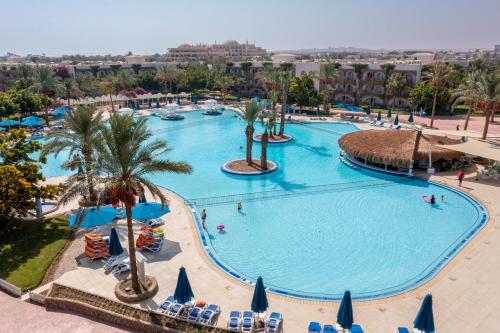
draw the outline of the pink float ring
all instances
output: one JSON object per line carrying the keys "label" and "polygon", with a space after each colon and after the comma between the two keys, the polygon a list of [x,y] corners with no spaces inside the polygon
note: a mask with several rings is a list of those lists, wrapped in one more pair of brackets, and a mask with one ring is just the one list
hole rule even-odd
{"label": "pink float ring", "polygon": [[216,227],[219,231],[223,231],[225,228],[225,226],[223,225],[219,225]]}

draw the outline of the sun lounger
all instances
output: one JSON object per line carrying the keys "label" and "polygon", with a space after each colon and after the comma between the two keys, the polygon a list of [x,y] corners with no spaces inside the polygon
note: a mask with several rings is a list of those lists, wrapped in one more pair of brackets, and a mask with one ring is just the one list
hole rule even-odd
{"label": "sun lounger", "polygon": [[174,303],[170,308],[167,313],[167,315],[174,318],[179,316],[183,311],[185,307],[183,304],[178,303]]}
{"label": "sun lounger", "polygon": [[268,333],[273,333],[278,332],[280,325],[281,325],[282,317],[281,313],[276,312],[272,312],[270,315],[268,320],[265,325],[265,332]]}
{"label": "sun lounger", "polygon": [[128,262],[123,261],[118,264],[113,271],[113,274],[116,276],[122,274],[122,273],[130,271],[130,263]]}
{"label": "sun lounger", "polygon": [[120,262],[124,260],[124,258],[115,257],[111,257],[107,259],[102,259],[102,260],[104,263],[104,268],[105,272],[109,272],[113,270]]}
{"label": "sun lounger", "polygon": [[310,322],[309,326],[308,327],[308,333],[321,333],[322,331],[321,325],[317,322]]}
{"label": "sun lounger", "polygon": [[241,328],[242,332],[253,332],[254,330],[254,321],[253,312],[249,311],[245,311],[243,314],[243,316]]}
{"label": "sun lounger", "polygon": [[173,305],[175,302],[174,296],[170,296],[161,304],[160,309],[160,311],[164,313],[168,311]]}
{"label": "sun lounger", "polygon": [[215,323],[216,314],[217,316],[220,312],[220,308],[218,305],[214,304],[210,304],[203,312],[200,318],[200,323],[207,325],[214,325],[215,327],[216,321]]}
{"label": "sun lounger", "polygon": [[198,322],[205,308],[206,307],[195,306],[191,308],[190,308],[188,312],[187,320],[191,322]]}
{"label": "sun lounger", "polygon": [[399,327],[397,328],[396,329],[396,333],[410,333],[410,332],[407,328],[403,327]]}
{"label": "sun lounger", "polygon": [[238,311],[231,311],[228,321],[227,328],[232,331],[238,331],[240,330],[241,322],[241,313]]}
{"label": "sun lounger", "polygon": [[362,329],[361,325],[357,324],[353,324],[350,330],[350,333],[364,333],[363,329]]}
{"label": "sun lounger", "polygon": [[337,333],[337,330],[333,327],[335,326],[331,325],[328,324],[323,326],[323,333]]}
{"label": "sun lounger", "polygon": [[139,222],[144,225],[146,227],[152,228],[160,226],[164,224],[164,221],[161,219],[147,219],[149,220],[144,220]]}

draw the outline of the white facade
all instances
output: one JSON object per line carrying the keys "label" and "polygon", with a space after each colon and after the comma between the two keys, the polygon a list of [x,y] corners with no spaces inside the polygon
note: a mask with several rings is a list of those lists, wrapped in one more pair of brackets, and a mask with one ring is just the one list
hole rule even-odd
{"label": "white facade", "polygon": [[125,63],[130,65],[135,64],[143,64],[146,62],[145,57],[145,56],[136,55],[133,55],[129,56],[125,56]]}
{"label": "white facade", "polygon": [[320,71],[321,67],[321,63],[295,63],[295,76],[300,76],[304,74],[308,74],[312,73],[315,77],[313,79],[314,84],[314,88],[319,91],[320,85],[319,78],[318,78]]}

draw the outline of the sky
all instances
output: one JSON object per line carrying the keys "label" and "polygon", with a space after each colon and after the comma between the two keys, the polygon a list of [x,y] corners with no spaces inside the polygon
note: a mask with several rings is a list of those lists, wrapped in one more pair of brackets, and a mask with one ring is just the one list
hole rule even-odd
{"label": "sky", "polygon": [[341,47],[350,46],[377,49],[381,48],[396,49],[492,48],[494,44],[500,44],[500,0],[494,0],[257,0],[246,1],[236,0],[0,0],[1,15],[0,24],[0,55],[10,52],[22,55],[31,54],[45,54],[51,56],[66,54],[123,54],[130,51],[136,54],[165,53],[167,48],[177,46],[182,43],[205,43],[222,42],[229,39],[253,42],[271,51],[291,49]]}

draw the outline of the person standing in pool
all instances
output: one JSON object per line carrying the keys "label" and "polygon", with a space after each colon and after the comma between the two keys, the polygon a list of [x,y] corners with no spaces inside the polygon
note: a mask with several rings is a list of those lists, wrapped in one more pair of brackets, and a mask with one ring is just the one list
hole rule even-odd
{"label": "person standing in pool", "polygon": [[434,205],[432,204],[435,204],[435,200],[436,202],[435,197],[433,194],[431,195],[430,204]]}
{"label": "person standing in pool", "polygon": [[207,214],[206,216],[206,211],[207,210],[203,209],[201,215],[203,229],[206,229],[206,225],[205,223]]}
{"label": "person standing in pool", "polygon": [[458,172],[457,176],[459,181],[459,185],[461,188],[463,180],[465,175],[463,169],[462,169]]}
{"label": "person standing in pool", "polygon": [[238,212],[241,212],[242,208],[242,203],[240,202],[242,201],[238,202],[237,206]]}

